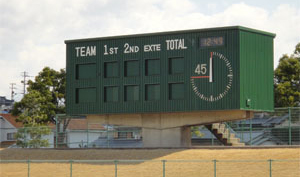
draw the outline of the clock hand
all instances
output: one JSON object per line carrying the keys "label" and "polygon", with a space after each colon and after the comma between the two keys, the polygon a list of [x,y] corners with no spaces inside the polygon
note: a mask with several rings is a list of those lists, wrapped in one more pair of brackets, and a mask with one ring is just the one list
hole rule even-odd
{"label": "clock hand", "polygon": [[213,82],[213,74],[212,67],[213,69],[212,62],[212,56],[213,58],[212,54],[213,54],[211,51],[210,56],[210,60],[209,73],[209,82]]}

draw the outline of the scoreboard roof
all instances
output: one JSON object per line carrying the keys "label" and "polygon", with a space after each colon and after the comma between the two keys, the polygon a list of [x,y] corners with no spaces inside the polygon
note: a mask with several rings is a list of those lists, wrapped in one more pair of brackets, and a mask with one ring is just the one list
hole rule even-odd
{"label": "scoreboard roof", "polygon": [[276,34],[260,30],[249,28],[241,26],[229,26],[225,27],[209,28],[198,29],[194,29],[175,31],[160,32],[148,33],[139,34],[125,35],[113,36],[101,37],[89,38],[79,39],[65,40],[65,44],[77,42],[93,41],[111,39],[118,39],[135,37],[152,36],[160,35],[177,34],[180,32],[183,33],[191,33],[196,32],[215,31],[226,30],[237,29],[249,32],[262,34],[265,35],[273,37],[277,36],[276,35]]}

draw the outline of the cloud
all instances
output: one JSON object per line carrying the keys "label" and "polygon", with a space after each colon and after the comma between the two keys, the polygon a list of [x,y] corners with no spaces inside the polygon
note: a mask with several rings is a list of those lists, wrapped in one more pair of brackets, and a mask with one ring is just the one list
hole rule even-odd
{"label": "cloud", "polygon": [[[22,0],[24,1],[12,0],[8,1],[0,0],[0,9],[1,13],[0,20],[0,64],[1,68],[0,85],[0,95],[9,96],[9,83],[14,82],[20,84],[20,72],[27,71],[31,75],[36,75],[45,66],[49,66],[55,69],[65,68],[65,49],[64,40],[70,39],[96,37],[164,31],[238,25],[269,31],[277,34],[275,41],[275,66],[277,65],[279,57],[285,53],[291,53],[294,49],[295,45],[300,41],[300,9],[287,4],[281,4],[271,11],[261,7],[253,6],[243,3],[238,3],[224,6],[224,9],[218,7],[223,4],[218,4],[212,1],[204,6],[191,0],[132,0],[128,1],[120,0],[71,0],[54,1],[50,0],[39,1],[33,0]],[[206,14],[207,9],[214,13]]]}

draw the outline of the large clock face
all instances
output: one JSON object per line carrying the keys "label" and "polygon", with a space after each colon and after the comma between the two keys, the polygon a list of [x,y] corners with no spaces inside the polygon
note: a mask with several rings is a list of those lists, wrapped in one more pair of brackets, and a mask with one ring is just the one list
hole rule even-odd
{"label": "large clock face", "polygon": [[233,78],[233,73],[232,66],[230,62],[227,57],[222,54],[218,52],[210,52],[207,58],[202,58],[197,61],[194,66],[195,68],[193,73],[190,79],[192,87],[196,97],[205,101],[214,102],[223,99],[227,95],[230,90],[232,86]]}

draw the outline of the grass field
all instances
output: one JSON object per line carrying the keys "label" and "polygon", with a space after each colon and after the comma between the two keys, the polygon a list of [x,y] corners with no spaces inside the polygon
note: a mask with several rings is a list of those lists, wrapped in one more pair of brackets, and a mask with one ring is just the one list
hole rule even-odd
{"label": "grass field", "polygon": [[[214,159],[218,160],[216,164],[216,172],[217,176],[226,177],[241,177],[245,176],[265,177],[269,176],[269,159],[275,159],[272,163],[272,177],[300,177],[300,148],[277,148],[275,149],[216,149],[212,150],[208,149],[142,149],[128,150],[112,149],[108,150],[102,149],[80,150],[55,150],[41,149],[37,150],[33,149],[4,149],[0,151],[0,156],[1,160],[22,160],[26,159],[37,160],[113,160],[152,160],[143,162],[119,162],[117,166],[118,170],[117,174],[119,177],[162,176],[163,166],[162,160],[168,160],[165,164],[165,176],[169,177],[173,176],[192,177],[206,176],[204,177],[214,176]],[[92,177],[97,176],[110,177],[115,176],[115,164],[111,162],[102,163],[72,163],[72,177]],[[70,176],[70,163],[30,163],[30,177],[61,177]],[[0,163],[0,177],[14,177],[27,176],[28,163]],[[295,161],[283,161],[289,159]],[[191,161],[193,160],[202,160],[200,161]]]}

